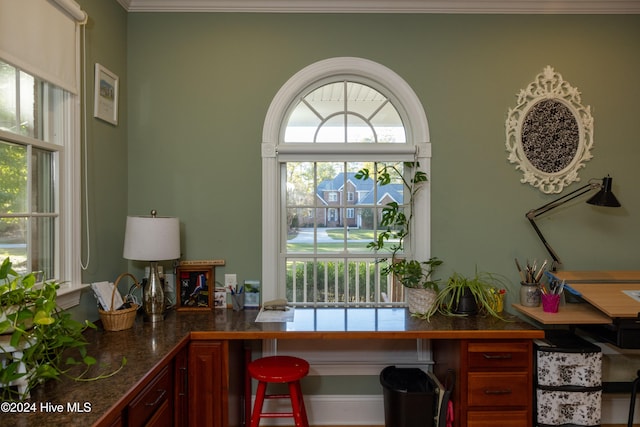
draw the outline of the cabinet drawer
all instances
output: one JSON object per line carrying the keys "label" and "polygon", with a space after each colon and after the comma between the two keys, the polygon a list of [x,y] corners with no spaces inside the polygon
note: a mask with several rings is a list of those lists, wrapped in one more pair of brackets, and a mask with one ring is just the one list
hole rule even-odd
{"label": "cabinet drawer", "polygon": [[497,369],[521,367],[528,368],[532,355],[532,350],[530,342],[472,342],[468,344],[467,354],[469,369],[488,368],[493,368]]}
{"label": "cabinet drawer", "polygon": [[469,406],[488,406],[492,407],[503,406],[520,406],[531,405],[529,383],[529,377],[527,372],[472,372],[468,374],[468,392],[467,397]]}
{"label": "cabinet drawer", "polygon": [[530,427],[530,415],[526,410],[516,411],[504,411],[469,411],[467,418],[467,427]]}
{"label": "cabinet drawer", "polygon": [[172,384],[172,378],[170,374],[169,366],[166,366],[139,394],[128,406],[128,426],[139,426],[144,425],[147,421],[171,396]]}

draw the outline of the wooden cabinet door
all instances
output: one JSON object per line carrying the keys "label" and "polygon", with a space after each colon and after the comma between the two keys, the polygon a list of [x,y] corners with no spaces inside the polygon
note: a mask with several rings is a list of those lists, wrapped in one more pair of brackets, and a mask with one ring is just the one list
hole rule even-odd
{"label": "wooden cabinet door", "polygon": [[188,376],[189,390],[189,426],[226,426],[228,422],[227,410],[228,404],[228,398],[226,365],[227,341],[192,341],[189,346]]}
{"label": "wooden cabinet door", "polygon": [[186,346],[176,354],[174,361],[174,383],[175,387],[174,394],[175,417],[174,424],[175,427],[188,427],[188,417],[189,413],[188,400],[188,347]]}

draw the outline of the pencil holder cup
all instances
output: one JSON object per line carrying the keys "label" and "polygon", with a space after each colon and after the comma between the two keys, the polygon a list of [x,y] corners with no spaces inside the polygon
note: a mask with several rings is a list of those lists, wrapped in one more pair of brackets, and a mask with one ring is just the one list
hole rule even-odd
{"label": "pencil holder cup", "polygon": [[557,313],[559,308],[560,302],[560,294],[541,294],[541,298],[543,310],[544,312],[553,313]]}
{"label": "pencil holder cup", "polygon": [[245,295],[244,293],[231,294],[232,308],[235,311],[240,311],[244,309],[244,305]]}
{"label": "pencil holder cup", "polygon": [[529,307],[538,307],[540,304],[540,291],[538,283],[533,283],[521,282],[520,295],[520,302],[522,306]]}

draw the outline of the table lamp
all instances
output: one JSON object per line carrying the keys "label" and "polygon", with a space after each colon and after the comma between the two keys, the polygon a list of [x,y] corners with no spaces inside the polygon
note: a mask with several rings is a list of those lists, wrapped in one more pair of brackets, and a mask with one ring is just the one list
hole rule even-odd
{"label": "table lamp", "polygon": [[127,216],[123,257],[126,259],[150,262],[149,277],[147,285],[143,290],[143,307],[146,319],[152,322],[164,320],[165,299],[157,268],[159,261],[179,259],[180,255],[180,244],[179,219],[174,217],[158,217],[156,210],[151,210],[151,216]]}
{"label": "table lamp", "polygon": [[609,175],[601,179],[592,179],[585,185],[538,208],[530,210],[526,213],[526,217],[529,221],[549,253],[553,259],[551,271],[556,271],[557,265],[562,264],[557,255],[546,240],[535,222],[535,218],[576,198],[593,190],[600,190],[585,202],[596,206],[615,207],[620,207],[621,205],[611,191],[612,183],[612,179]]}

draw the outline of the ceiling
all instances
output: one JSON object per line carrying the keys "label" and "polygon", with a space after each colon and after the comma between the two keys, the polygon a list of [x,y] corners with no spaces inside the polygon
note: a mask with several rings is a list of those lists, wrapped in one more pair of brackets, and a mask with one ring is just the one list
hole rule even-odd
{"label": "ceiling", "polygon": [[293,12],[308,13],[464,13],[486,14],[490,13],[503,14],[640,14],[640,0],[117,0],[128,12],[256,12],[289,13]]}

